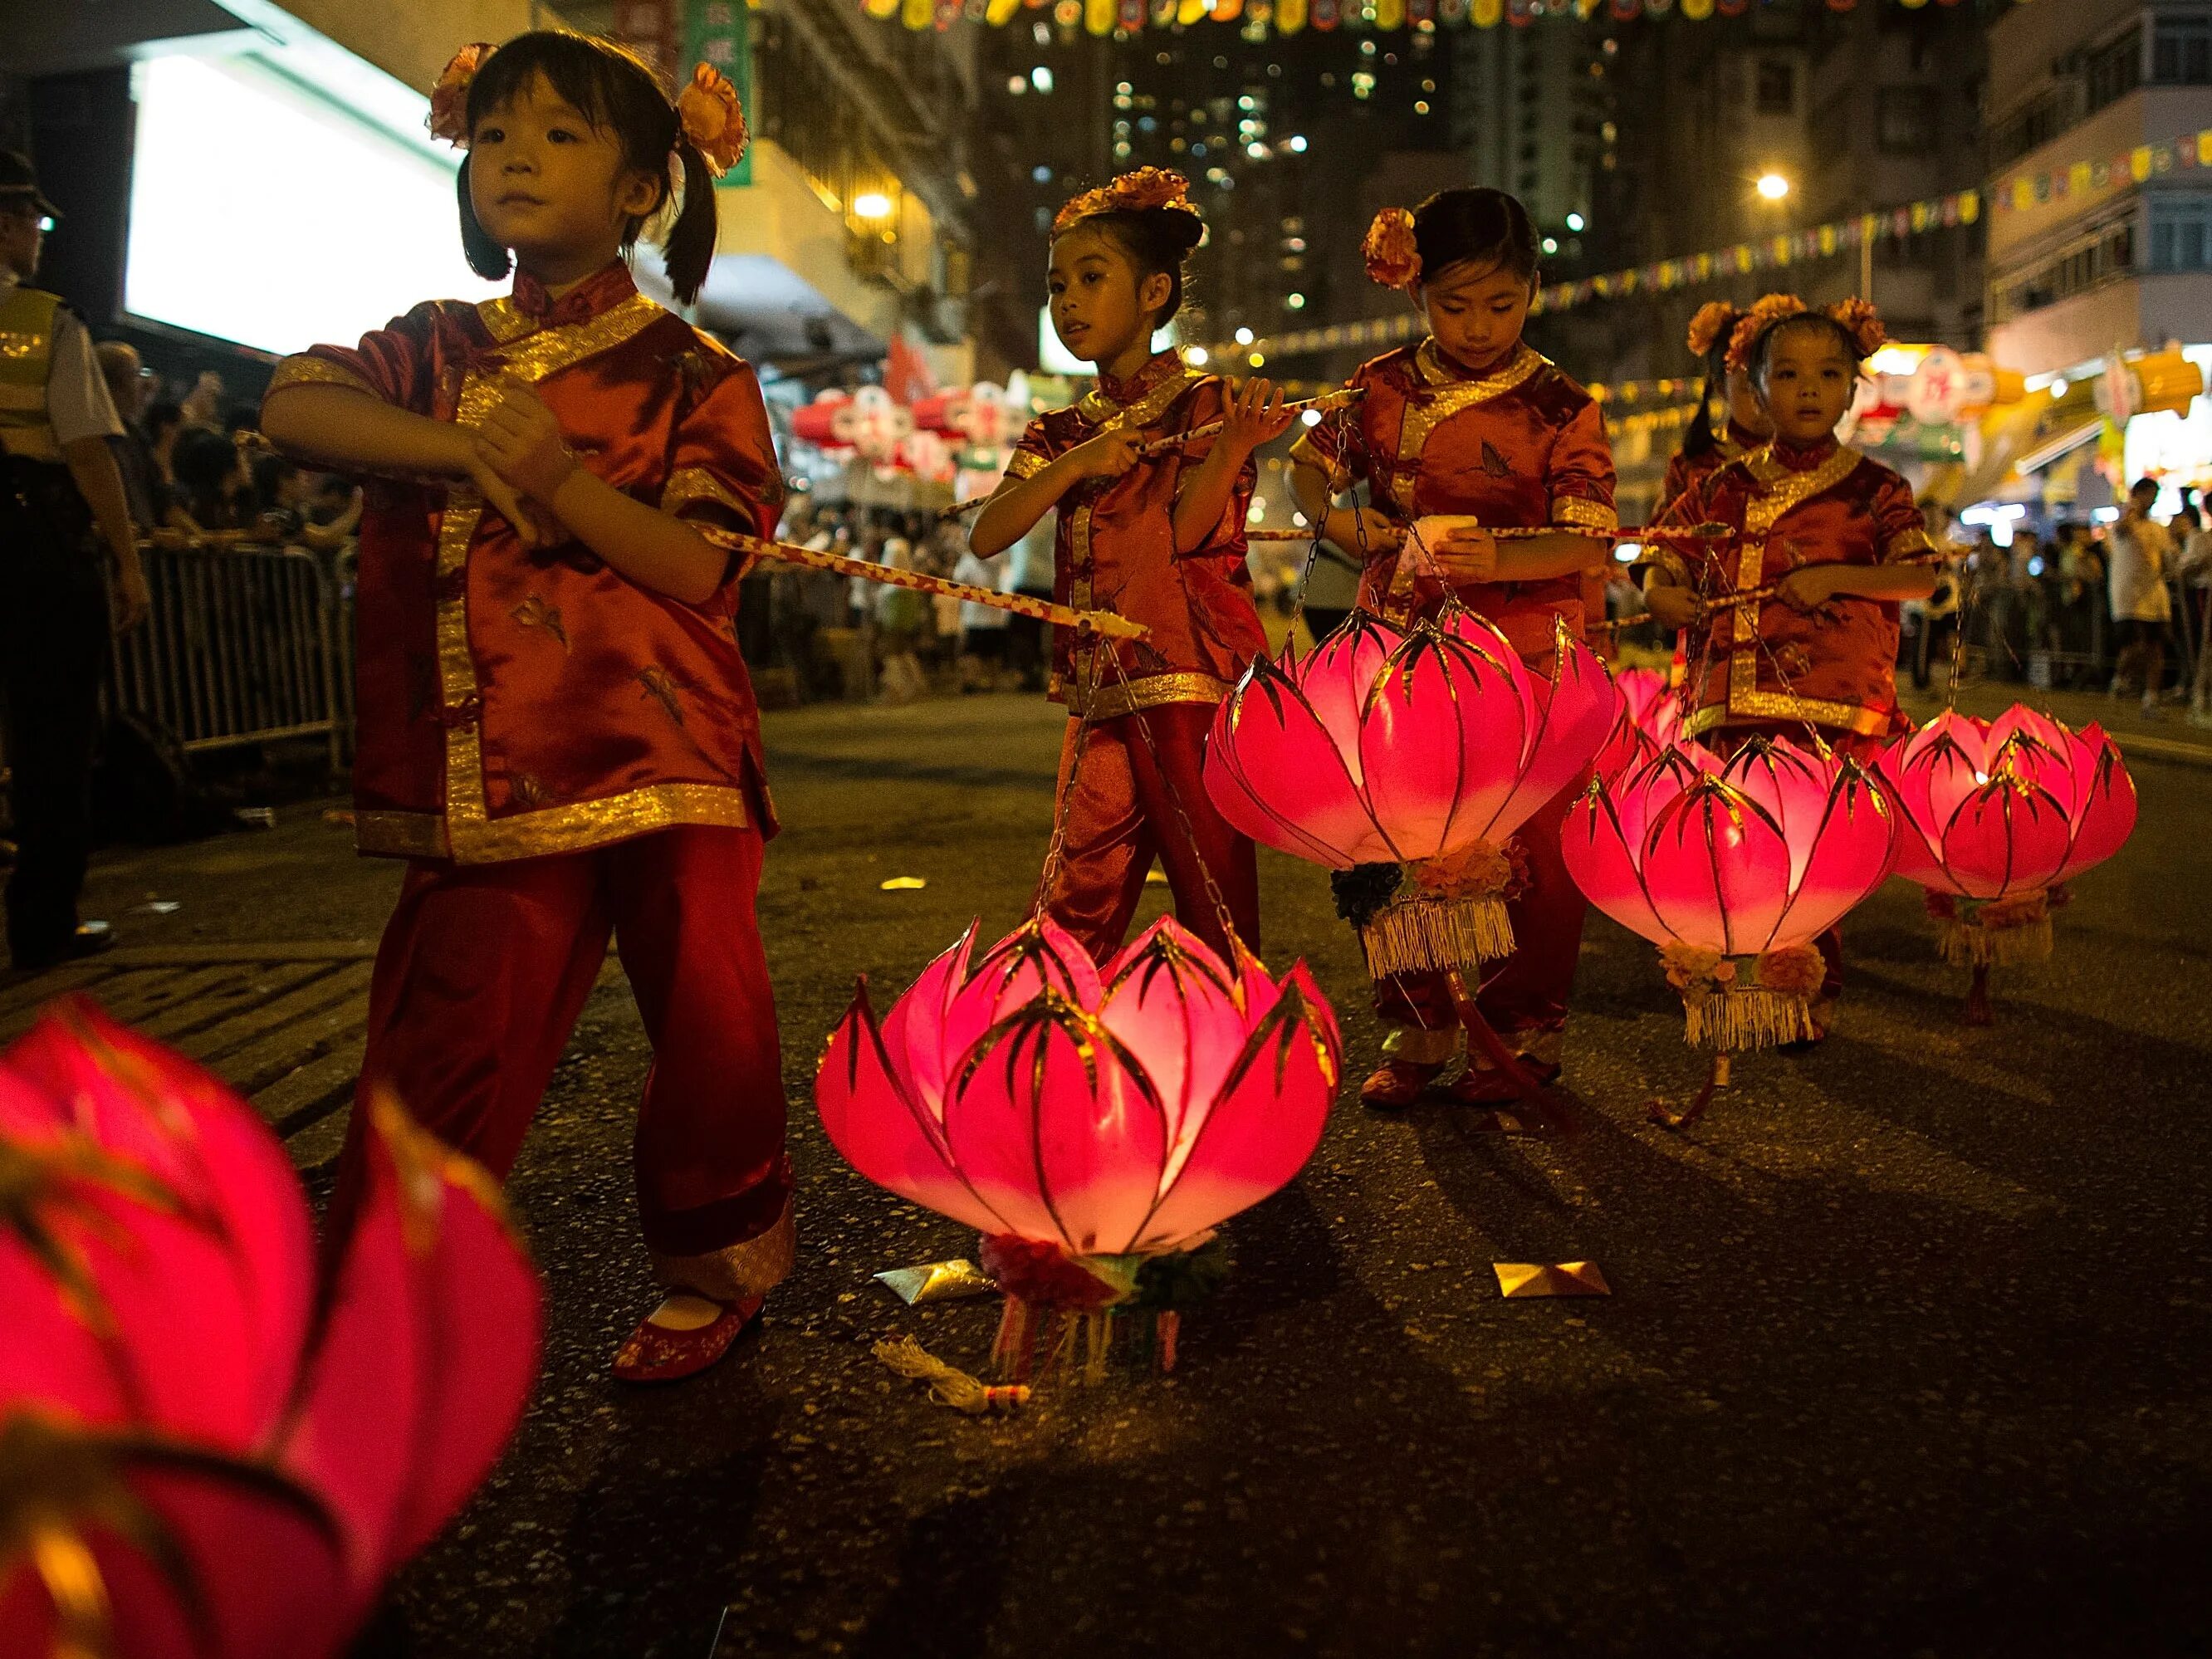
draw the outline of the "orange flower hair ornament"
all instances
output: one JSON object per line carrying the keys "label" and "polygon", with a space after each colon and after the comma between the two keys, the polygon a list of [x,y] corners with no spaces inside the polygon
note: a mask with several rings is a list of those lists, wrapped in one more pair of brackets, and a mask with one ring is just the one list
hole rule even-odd
{"label": "orange flower hair ornament", "polygon": [[1731,302],[1717,301],[1708,302],[1699,308],[1690,321],[1686,339],[1687,348],[1692,354],[1701,359],[1708,356],[1715,346],[1728,339],[1743,315]]}
{"label": "orange flower hair ornament", "polygon": [[1773,293],[1762,297],[1739,318],[1731,333],[1725,361],[1728,369],[1739,373],[1747,369],[1753,345],[1768,330],[1789,318],[1806,313],[1808,307],[1794,294]]}
{"label": "orange flower hair ornament", "polygon": [[720,179],[743,156],[750,137],[738,93],[730,79],[709,64],[702,61],[674,100],[681,134],[698,149],[714,176]]}
{"label": "orange flower hair ornament", "polygon": [[1079,194],[1064,205],[1053,222],[1051,234],[1056,238],[1081,220],[1105,212],[1172,209],[1200,217],[1199,209],[1188,200],[1188,180],[1173,171],[1147,166],[1116,177],[1106,185]]}
{"label": "orange flower hair ornament", "polygon": [[1735,326],[1730,340],[1726,365],[1732,370],[1746,370],[1758,342],[1774,327],[1796,316],[1819,314],[1838,325],[1852,342],[1861,361],[1887,343],[1888,335],[1873,303],[1862,298],[1850,298],[1814,314],[1796,295],[1774,293],[1758,301]]}
{"label": "orange flower hair ornament", "polygon": [[1414,216],[1404,208],[1385,208],[1376,214],[1363,239],[1362,252],[1368,276],[1382,286],[1409,292],[1416,289],[1421,281],[1422,265],[1416,240]]}
{"label": "orange flower hair ornament", "polygon": [[471,83],[496,48],[489,43],[477,41],[460,47],[443,70],[429,95],[430,108],[426,125],[433,136],[457,148],[465,148],[468,142],[467,100]]}

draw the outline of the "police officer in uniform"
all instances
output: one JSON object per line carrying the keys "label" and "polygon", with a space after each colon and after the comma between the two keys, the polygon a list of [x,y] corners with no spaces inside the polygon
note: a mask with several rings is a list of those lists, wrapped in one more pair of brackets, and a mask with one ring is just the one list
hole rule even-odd
{"label": "police officer in uniform", "polygon": [[90,850],[89,778],[111,619],[108,588],[92,536],[95,527],[113,562],[113,626],[128,629],[143,617],[149,602],[122,480],[107,441],[123,432],[83,324],[56,295],[29,287],[56,212],[23,157],[0,150],[0,708],[5,708],[0,748],[12,773],[10,798],[18,855],[6,891],[6,933],[14,966],[32,972],[106,948],[106,924],[79,921],[76,907]]}

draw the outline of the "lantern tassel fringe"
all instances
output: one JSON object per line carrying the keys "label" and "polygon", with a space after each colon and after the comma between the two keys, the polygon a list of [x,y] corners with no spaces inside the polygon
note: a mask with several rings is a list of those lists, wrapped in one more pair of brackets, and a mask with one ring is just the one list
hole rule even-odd
{"label": "lantern tassel fringe", "polygon": [[1515,939],[1507,908],[1500,897],[1486,895],[1439,896],[1420,894],[1395,899],[1376,913],[1360,932],[1371,976],[1378,980],[1401,974],[1450,970],[1511,955]]}
{"label": "lantern tassel fringe", "polygon": [[1818,1036],[1807,998],[1802,994],[1754,986],[1729,988],[1684,998],[1686,1042],[1692,1047],[1731,1053],[1812,1041]]}
{"label": "lantern tassel fringe", "polygon": [[878,1361],[902,1376],[928,1382],[931,1400],[970,1416],[1012,1411],[1028,1402],[1032,1390],[1025,1385],[990,1386],[929,1354],[913,1337],[878,1341],[872,1349]]}
{"label": "lantern tassel fringe", "polygon": [[1939,918],[1939,943],[1943,959],[1951,965],[1960,967],[2011,966],[2047,960],[2053,952],[2053,936],[2048,914],[2012,927],[1990,927],[1978,921],[1956,918]]}

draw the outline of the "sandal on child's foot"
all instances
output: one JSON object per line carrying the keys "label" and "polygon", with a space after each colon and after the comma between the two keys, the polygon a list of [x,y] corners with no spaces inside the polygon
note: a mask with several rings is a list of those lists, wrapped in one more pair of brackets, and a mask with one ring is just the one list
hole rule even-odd
{"label": "sandal on child's foot", "polygon": [[1425,1064],[1389,1059],[1365,1080],[1359,1093],[1362,1103],[1373,1109],[1400,1109],[1412,1105],[1428,1088],[1443,1069],[1442,1064]]}
{"label": "sandal on child's foot", "polygon": [[637,1327],[615,1355],[611,1370],[616,1379],[635,1383],[676,1382],[700,1373],[720,1360],[747,1324],[759,1315],[763,1299],[756,1297],[729,1305],[685,1293],[672,1294]]}
{"label": "sandal on child's foot", "polygon": [[[1445,1092],[1455,1105],[1492,1106],[1516,1103],[1523,1098],[1522,1091],[1504,1071],[1492,1067],[1469,1067],[1449,1085]],[[1524,1068],[1540,1088],[1548,1087],[1560,1074],[1560,1066],[1524,1060]]]}

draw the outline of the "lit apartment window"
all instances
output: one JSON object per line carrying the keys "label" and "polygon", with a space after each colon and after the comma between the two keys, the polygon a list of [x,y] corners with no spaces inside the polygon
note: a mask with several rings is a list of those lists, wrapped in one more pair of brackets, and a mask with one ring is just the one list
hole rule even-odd
{"label": "lit apartment window", "polygon": [[2212,16],[2160,18],[2154,27],[2152,74],[2156,83],[2199,85],[2212,83]]}

